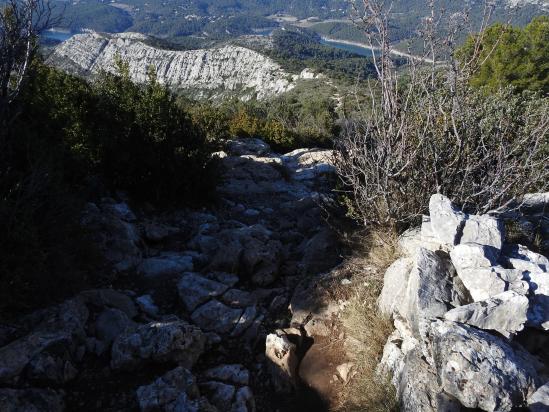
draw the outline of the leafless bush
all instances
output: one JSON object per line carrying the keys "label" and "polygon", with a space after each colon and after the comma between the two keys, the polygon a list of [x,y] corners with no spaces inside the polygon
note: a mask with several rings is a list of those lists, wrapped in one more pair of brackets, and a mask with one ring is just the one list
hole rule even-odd
{"label": "leafless bush", "polygon": [[8,0],[0,4],[0,125],[4,130],[16,114],[10,109],[21,91],[27,78],[29,67],[36,53],[38,46],[38,35],[55,23],[52,19],[52,11],[49,0]]}
{"label": "leafless bush", "polygon": [[[469,79],[482,63],[479,53],[482,34],[476,37],[475,50],[467,61],[455,59],[456,45],[464,32],[471,30],[467,10],[443,21],[448,25],[443,34],[439,26],[443,20],[430,1],[431,15],[424,19],[424,26],[417,30],[423,46],[423,52],[416,56],[409,55],[405,75],[398,75],[393,61],[388,29],[390,10],[385,8],[383,0],[354,0],[354,16],[369,38],[371,47],[378,51],[373,57],[378,79],[369,83],[370,102],[361,119],[348,122],[337,145],[336,161],[339,175],[352,200],[353,211],[367,224],[396,226],[414,222],[424,212],[431,194],[443,193],[469,211],[484,212],[500,207],[515,197],[528,191],[547,190],[549,177],[547,143],[549,127],[549,99],[529,94],[517,95],[505,89],[491,95],[469,87]],[[484,30],[490,21],[492,6],[487,3],[480,29]]]}

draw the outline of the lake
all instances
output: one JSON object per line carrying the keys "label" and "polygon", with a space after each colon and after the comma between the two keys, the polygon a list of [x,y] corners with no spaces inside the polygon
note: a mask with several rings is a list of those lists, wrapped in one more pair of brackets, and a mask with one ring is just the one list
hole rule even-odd
{"label": "lake", "polygon": [[321,44],[332,47],[347,51],[361,56],[368,57],[372,57],[372,51],[368,47],[348,44],[335,41],[331,40],[321,39],[320,42]]}
{"label": "lake", "polygon": [[47,30],[42,33],[42,37],[48,39],[57,41],[62,42],[72,37],[75,33],[69,31],[59,30]]}

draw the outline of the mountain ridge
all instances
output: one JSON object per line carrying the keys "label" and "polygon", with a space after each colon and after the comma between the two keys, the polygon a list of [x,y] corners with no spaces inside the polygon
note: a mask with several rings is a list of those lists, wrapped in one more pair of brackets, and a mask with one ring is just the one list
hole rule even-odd
{"label": "mountain ridge", "polygon": [[157,80],[175,90],[191,92],[200,98],[218,98],[228,93],[237,95],[245,100],[255,97],[265,99],[292,90],[300,79],[310,79],[316,76],[306,69],[300,74],[292,74],[286,71],[276,62],[270,58],[250,49],[237,45],[223,45],[209,49],[202,49],[179,51],[154,47],[146,43],[151,37],[137,33],[108,34],[93,32],[78,34],[56,47],[47,60],[48,63],[70,73],[85,77],[97,75],[102,71],[116,72],[116,62],[119,58],[128,63],[131,80],[142,84],[147,81],[149,67],[153,66],[156,72]]}

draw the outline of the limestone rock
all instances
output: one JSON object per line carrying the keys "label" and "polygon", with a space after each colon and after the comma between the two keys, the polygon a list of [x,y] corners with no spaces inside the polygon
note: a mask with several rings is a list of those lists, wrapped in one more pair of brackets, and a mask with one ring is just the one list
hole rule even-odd
{"label": "limestone rock", "polygon": [[231,333],[231,337],[237,337],[243,334],[252,324],[254,320],[257,316],[258,312],[255,306],[251,306],[246,308],[238,320],[232,332]]}
{"label": "limestone rock", "polygon": [[414,264],[413,258],[400,258],[393,263],[386,271],[384,277],[383,289],[378,300],[378,304],[381,312],[388,316],[392,315],[398,306],[402,304],[406,292],[409,276]]}
{"label": "limestone rock", "polygon": [[480,268],[478,269],[458,269],[458,273],[459,277],[475,301],[482,301],[504,292],[507,288],[507,282],[499,275],[497,268]]}
{"label": "limestone rock", "polygon": [[528,399],[528,404],[530,412],[547,412],[549,409],[549,382],[542,386],[532,395]]}
{"label": "limestone rock", "polygon": [[242,256],[242,268],[251,278],[252,282],[256,285],[261,286],[266,286],[274,282],[278,278],[281,257],[282,245],[279,241],[269,240],[265,242],[255,238],[251,238],[243,242],[244,250]]}
{"label": "limestone rock", "polygon": [[520,270],[532,272],[549,272],[549,259],[542,255],[529,250],[527,247],[520,245],[509,245],[504,248],[503,254],[505,261],[509,263],[514,268]]}
{"label": "limestone rock", "polygon": [[292,393],[297,383],[297,370],[298,362],[297,349],[296,345],[291,342],[285,334],[269,334],[266,339],[266,345],[265,354],[268,361],[268,365],[271,376],[271,380],[276,391],[283,393]]}
{"label": "limestone rock", "polygon": [[508,338],[513,335],[522,330],[527,320],[527,313],[529,301],[525,296],[519,294],[514,291],[507,291],[486,300],[459,307],[451,310],[444,315],[445,320],[468,324],[484,330],[495,330]]}
{"label": "limestone rock", "polygon": [[443,390],[458,399],[462,405],[468,408],[479,408],[486,411],[510,411],[515,408],[525,406],[528,397],[534,393],[539,384],[539,378],[534,367],[535,361],[529,354],[519,347],[514,347],[502,339],[488,333],[466,325],[461,325],[453,322],[436,320],[432,323],[430,329],[430,337],[432,344],[432,350],[438,377]]}
{"label": "limestone rock", "polygon": [[[200,395],[193,374],[183,367],[179,367],[168,372],[149,385],[138,387],[137,394],[140,410],[143,412],[149,412],[178,410],[191,411],[199,411],[199,403],[195,400]],[[186,409],[175,409],[176,403],[179,406],[184,405]]]}
{"label": "limestone rock", "polygon": [[52,64],[71,73],[88,75],[100,73],[101,69],[115,74],[116,55],[128,62],[131,79],[138,83],[144,83],[148,80],[147,73],[149,65],[155,67],[159,82],[175,89],[199,90],[198,96],[222,96],[224,92],[243,90],[248,95],[255,95],[262,99],[290,90],[295,86],[293,81],[299,79],[298,75],[293,76],[287,73],[273,60],[247,48],[231,45],[210,49],[205,49],[181,51],[167,50],[153,47],[147,44],[147,36],[135,33],[101,34],[92,32],[75,35],[57,47],[48,60]]}
{"label": "limestone rock", "polygon": [[466,219],[465,214],[455,209],[450,200],[444,196],[439,194],[431,195],[429,206],[431,228],[433,233],[440,242],[450,245],[455,245],[459,243],[460,239]]}
{"label": "limestone rock", "polygon": [[111,343],[122,333],[133,326],[133,322],[129,319],[125,313],[117,309],[109,308],[99,314],[95,324],[96,334],[99,339],[108,345]]}
{"label": "limestone rock", "polygon": [[497,250],[498,252],[502,248],[504,237],[504,229],[503,222],[493,217],[484,215],[480,216],[476,215],[468,215],[463,228],[463,233],[461,237],[460,243],[472,243],[487,246]]}
{"label": "limestone rock", "polygon": [[233,384],[240,385],[249,385],[249,371],[239,364],[230,364],[228,365],[221,365],[207,370],[203,372],[203,376],[208,379],[212,380],[216,380]]}
{"label": "limestone rock", "polygon": [[459,403],[455,403],[449,407],[447,405],[443,408],[439,403],[439,399],[442,394],[442,390],[438,384],[436,371],[426,362],[422,358],[422,354],[418,347],[410,351],[404,356],[402,369],[398,376],[397,395],[399,399],[402,411],[407,412],[423,411],[428,412],[433,412],[442,411],[447,412],[454,411],[459,412]]}
{"label": "limestone rock", "polygon": [[193,271],[193,261],[191,256],[180,256],[172,254],[168,255],[144,259],[137,269],[139,273],[146,277],[151,278],[166,276],[171,276],[186,272]]}
{"label": "limestone rock", "polygon": [[131,223],[123,219],[119,212],[108,205],[97,205],[89,202],[84,211],[81,220],[82,226],[86,229],[89,234],[91,242],[96,245],[108,263],[113,265],[116,270],[121,271],[129,270],[137,265],[141,260],[142,255],[139,248],[140,238],[137,228]]}
{"label": "limestone rock", "polygon": [[148,362],[162,363],[171,362],[177,363],[187,368],[192,367],[204,350],[205,337],[201,330],[180,320],[165,322],[154,322],[138,327],[135,331],[120,335],[115,341],[112,348],[111,365],[112,369],[120,369],[133,370]]}
{"label": "limestone rock", "polygon": [[237,324],[243,312],[242,309],[233,309],[214,299],[201,306],[194,311],[191,316],[192,321],[206,331],[211,331],[222,334],[229,333]]}
{"label": "limestone rock", "polygon": [[37,389],[33,388],[25,389],[10,389],[4,388],[0,390],[0,410],[3,412],[64,412],[65,406],[62,394],[50,389]]}
{"label": "limestone rock", "polygon": [[46,318],[27,335],[13,341],[0,349],[0,382],[8,384],[17,383],[24,376],[35,381],[52,384],[63,384],[74,378],[77,373],[74,365],[77,358],[76,354],[80,342],[84,342],[85,334],[85,325],[89,315],[86,307],[80,299],[72,299],[53,308],[46,314]]}
{"label": "limestone rock", "polygon": [[235,400],[232,405],[230,412],[255,412],[256,409],[254,396],[251,390],[247,385],[237,390],[235,396]]}
{"label": "limestone rock", "polygon": [[230,406],[235,395],[236,389],[233,385],[223,383],[214,381],[201,383],[200,388],[214,406],[218,408],[219,411],[228,410]]}
{"label": "limestone rock", "polygon": [[179,229],[178,228],[166,226],[158,223],[150,222],[144,223],[144,230],[145,238],[151,242],[161,242],[171,235],[178,233]]}
{"label": "limestone rock", "polygon": [[229,287],[222,283],[208,279],[196,273],[184,273],[181,277],[177,285],[179,296],[185,307],[189,311],[193,311],[197,307],[211,298],[216,297],[224,293]]}
{"label": "limestone rock", "polygon": [[314,274],[323,272],[336,265],[340,260],[339,252],[335,235],[330,229],[324,228],[307,240],[300,246],[300,251],[304,254],[301,263],[303,272],[306,274]]}
{"label": "limestone rock", "polygon": [[419,333],[419,324],[422,319],[428,319],[444,315],[449,308],[449,304],[452,300],[452,286],[451,273],[447,263],[443,257],[438,254],[443,252],[433,252],[426,249],[420,249],[416,258],[415,264],[409,276],[406,291],[401,302],[396,310],[407,320],[414,331]]}
{"label": "limestone rock", "polygon": [[267,143],[260,139],[254,138],[243,138],[239,139],[229,140],[226,145],[227,147],[227,152],[231,155],[235,156],[252,155],[262,156],[271,153],[271,148]]}
{"label": "limestone rock", "polygon": [[223,302],[230,306],[237,307],[241,307],[241,308],[254,305],[257,303],[257,299],[252,293],[245,291],[237,289],[231,289],[225,292],[221,298]]}
{"label": "limestone rock", "polygon": [[453,263],[457,270],[476,268],[488,268],[497,265],[499,250],[483,245],[472,243],[463,243],[456,246],[451,250],[450,254]]}
{"label": "limestone rock", "polygon": [[136,305],[130,297],[122,292],[111,289],[94,289],[81,292],[79,296],[82,297],[85,302],[101,308],[106,307],[112,308],[120,310],[126,314],[132,320],[138,313]]}
{"label": "limestone rock", "polygon": [[530,285],[531,295],[531,303],[528,315],[529,323],[533,326],[539,327],[545,330],[549,330],[549,273],[537,272],[525,274],[525,278]]}
{"label": "limestone rock", "polygon": [[141,310],[146,314],[149,316],[156,317],[159,313],[159,309],[154,302],[152,297],[149,295],[144,295],[137,298],[136,297],[136,302]]}

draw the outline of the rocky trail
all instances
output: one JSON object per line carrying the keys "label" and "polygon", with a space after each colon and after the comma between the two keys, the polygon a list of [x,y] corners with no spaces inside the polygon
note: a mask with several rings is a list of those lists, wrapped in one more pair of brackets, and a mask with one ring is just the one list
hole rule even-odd
{"label": "rocky trail", "polygon": [[85,291],[59,305],[37,312],[0,329],[0,410],[5,411],[216,411],[327,410],[347,377],[346,360],[337,349],[330,349],[332,340],[340,340],[333,316],[342,308],[333,300],[327,299],[334,278],[324,274],[341,260],[337,237],[326,221],[327,211],[334,204],[329,192],[334,178],[330,150],[302,149],[280,156],[259,140],[230,141],[225,152],[216,153],[222,159],[224,175],[219,188],[220,203],[210,209],[163,212],[133,209],[123,200],[107,199],[87,207],[81,219],[111,267],[103,276],[112,279],[112,288]]}
{"label": "rocky trail", "polygon": [[[225,150],[216,154],[222,161],[223,178],[218,188],[219,202],[207,209],[159,211],[147,206],[135,207],[123,199],[103,199],[86,207],[81,221],[105,259],[104,288],[84,291],[62,303],[27,315],[9,324],[0,324],[0,412],[104,411],[231,412],[324,411],[337,409],[350,381],[361,366],[355,355],[372,342],[356,340],[342,325],[342,316],[352,294],[367,283],[361,273],[378,277],[384,273],[364,260],[347,259],[333,227],[341,227],[333,195],[334,169],[330,150],[302,149],[283,155],[276,154],[260,139],[229,141]],[[514,222],[521,238],[547,251],[549,193],[525,196],[520,208],[493,215],[470,215],[457,210],[445,196],[433,195],[421,227],[410,229],[399,238],[400,257],[386,270],[380,298],[365,308],[395,327],[386,341],[379,365],[374,360],[370,378],[393,384],[402,411],[416,412],[549,410],[549,259],[518,242],[516,235],[506,230],[504,218]],[[368,322],[364,312],[359,312],[359,322]]]}

